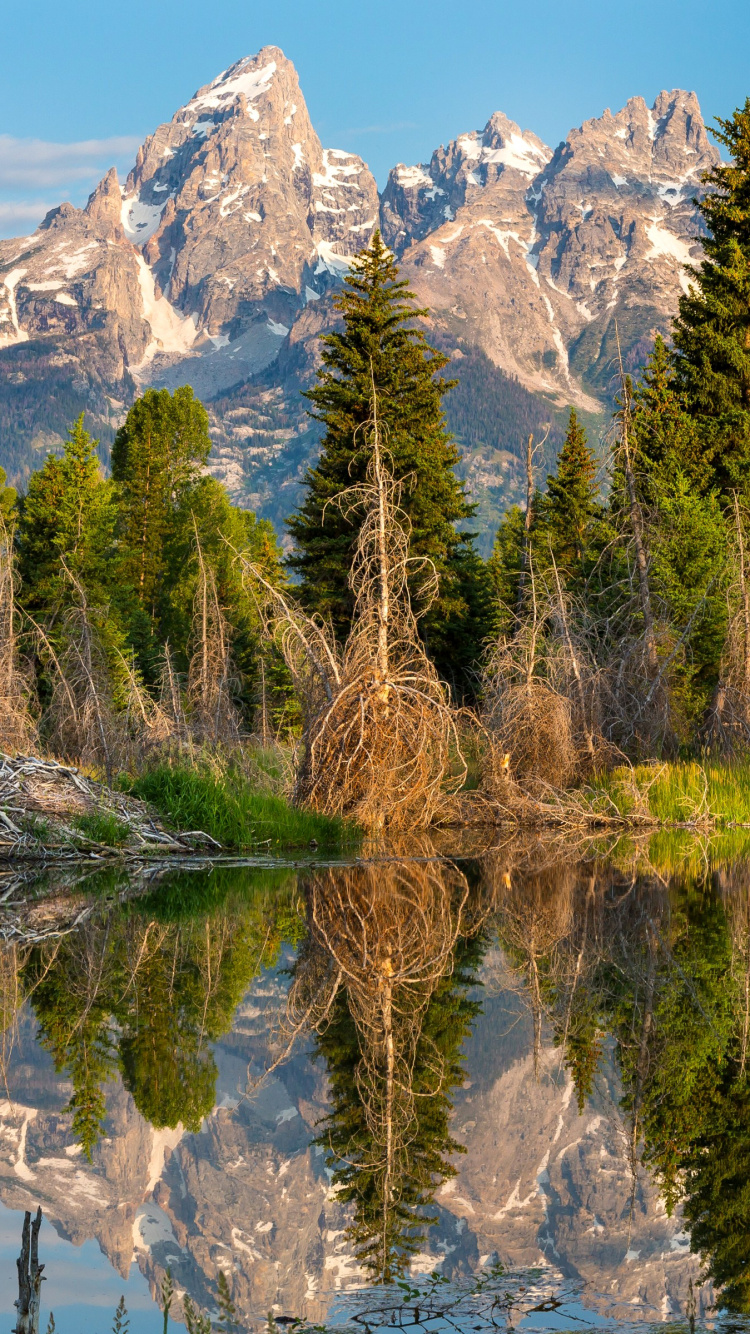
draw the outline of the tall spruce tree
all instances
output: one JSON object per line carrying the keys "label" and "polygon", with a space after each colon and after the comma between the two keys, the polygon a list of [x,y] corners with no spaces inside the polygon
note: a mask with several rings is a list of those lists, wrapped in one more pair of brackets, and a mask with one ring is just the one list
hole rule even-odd
{"label": "tall spruce tree", "polygon": [[580,569],[587,549],[593,522],[598,511],[599,486],[596,479],[597,467],[595,456],[588,444],[585,430],[580,423],[575,409],[571,408],[566,436],[558,458],[556,474],[548,477],[546,494],[541,507],[541,519],[557,563],[565,570],[571,572]]}
{"label": "tall spruce tree", "polygon": [[474,555],[471,536],[462,528],[473,512],[455,470],[460,455],[446,428],[441,399],[453,383],[440,376],[449,359],[431,346],[418,322],[427,312],[416,307],[407,282],[399,279],[395,260],[378,232],[355,262],[335,303],[344,327],[322,337],[322,365],[316,386],[308,392],[313,416],[326,427],[319,462],[307,472],[305,499],[287,523],[296,548],[289,564],[301,578],[300,596],[306,608],[330,618],[338,636],[346,637],[354,603],[348,581],[358,531],[356,518],[348,517],[331,501],[348,487],[365,479],[368,457],[364,428],[373,413],[372,384],[374,380],[385,444],[396,477],[404,481],[402,503],[412,525],[411,554],[431,557],[440,576],[440,596],[421,624],[433,659],[448,678],[455,680],[477,656],[490,603],[489,581],[481,561]]}
{"label": "tall spruce tree", "polygon": [[713,470],[713,481],[726,491],[734,488],[750,493],[750,99],[727,120],[720,120],[714,135],[729,154],[732,161],[718,165],[705,174],[703,180],[712,190],[697,204],[708,227],[708,236],[702,241],[706,257],[697,273],[690,275],[693,292],[680,298],[679,316],[673,325],[677,378],[689,412],[696,422],[705,463]]}
{"label": "tall spruce tree", "polygon": [[32,474],[26,495],[21,499],[18,529],[19,560],[24,604],[33,612],[51,613],[73,596],[72,586],[62,570],[61,558],[97,602],[105,597],[110,578],[113,543],[114,511],[111,487],[103,478],[95,442],[84,428],[82,413],[69,431],[62,457],[49,456],[40,470]]}
{"label": "tall spruce tree", "polygon": [[158,612],[166,561],[166,549],[173,531],[175,516],[184,505],[185,495],[196,482],[211,450],[207,412],[188,385],[174,391],[149,389],[131,408],[124,424],[117,433],[112,450],[112,476],[117,484],[123,580],[131,587],[138,608],[153,619]]}
{"label": "tall spruce tree", "polygon": [[453,1091],[465,1080],[461,1048],[482,1005],[467,993],[479,983],[476,974],[487,945],[483,935],[461,940],[456,945],[453,972],[440,980],[426,1008],[412,1068],[415,1123],[410,1127],[408,1149],[402,1154],[407,1165],[392,1183],[389,1198],[384,1198],[383,1146],[375,1141],[362,1096],[361,1065],[364,1055],[345,991],[340,992],[332,1008],[327,1028],[315,1038],[315,1055],[324,1058],[330,1083],[330,1112],[323,1122],[318,1142],[329,1159],[340,1200],[355,1206],[349,1233],[359,1263],[375,1282],[389,1282],[403,1274],[435,1216],[430,1207],[441,1182],[457,1173],[449,1156],[467,1151],[449,1132]]}
{"label": "tall spruce tree", "polygon": [[693,488],[703,492],[711,485],[712,471],[702,451],[695,422],[686,411],[675,368],[675,355],[661,336],[657,334],[652,352],[635,387],[632,399],[632,423],[635,448],[634,469],[639,498],[647,504],[653,503],[658,492],[668,486],[678,471],[688,478]]}

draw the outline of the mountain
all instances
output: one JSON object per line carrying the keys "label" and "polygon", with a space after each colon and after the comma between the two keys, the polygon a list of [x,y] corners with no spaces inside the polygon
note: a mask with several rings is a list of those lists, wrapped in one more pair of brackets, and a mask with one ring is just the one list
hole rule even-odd
{"label": "mountain", "polygon": [[661,92],[650,110],[640,97],[576,129],[554,150],[501,114],[435,151],[429,163],[393,168],[381,199],[368,167],[357,156],[320,146],[292,65],[276,47],[241,60],[199,91],[147,139],[124,186],[110,170],[82,210],[65,203],[50,212],[32,237],[0,242],[0,462],[17,483],[61,444],[67,423],[84,408],[104,453],[133,396],[145,386],[190,383],[210,405],[214,448],[209,466],[239,500],[280,522],[295,506],[304,469],[315,456],[319,437],[300,396],[319,363],[318,335],[335,322],[331,297],[353,257],[379,224],[421,301],[431,309],[431,335],[450,354],[461,389],[446,403],[449,422],[464,450],[464,469],[487,546],[499,510],[521,494],[519,447],[525,434],[549,421],[554,446],[566,406],[577,403],[596,432],[607,424],[616,320],[626,364],[640,365],[657,331],[666,332],[687,280],[684,267],[700,257],[700,220],[694,204],[702,172],[717,161],[693,93]]}
{"label": "mountain", "polygon": [[[297,315],[329,289],[378,222],[378,196],[374,179],[360,159],[342,151],[323,149],[311,125],[294,68],[277,48],[266,48],[255,57],[243,59],[206,86],[146,141],[123,188],[112,169],[81,210],[65,204],[50,212],[32,237],[0,243],[0,428],[8,445],[3,464],[21,479],[51,445],[59,444],[70,416],[86,407],[97,430],[109,437],[140,386],[191,382],[203,397],[242,380],[274,359]],[[64,380],[68,396],[61,412],[55,378]]]}
{"label": "mountain", "polygon": [[462,135],[423,166],[394,168],[382,199],[383,234],[401,257],[406,274],[438,323],[481,346],[491,360],[531,389],[596,413],[608,391],[617,319],[624,349],[639,360],[656,330],[666,330],[688,281],[684,267],[700,260],[699,227],[693,197],[700,192],[700,175],[719,160],[718,151],[709,144],[694,93],[662,92],[650,110],[642,98],[633,98],[619,113],[588,121],[552,153],[537,137],[497,114],[491,118],[483,131]]}
{"label": "mountain", "polygon": [[[362,1275],[344,1232],[351,1216],[330,1184],[322,1149],[312,1143],[328,1105],[324,1071],[301,1050],[249,1098],[243,1095],[249,1070],[254,1077],[264,1068],[284,993],[279,977],[268,975],[256,982],[237,1010],[231,1033],[214,1049],[219,1072],[216,1106],[198,1134],[151,1128],[117,1079],[108,1083],[105,1135],[87,1164],[71,1134],[70,1115],[61,1113],[71,1087],[54,1072],[51,1059],[36,1043],[28,1011],[23,1012],[7,1074],[8,1096],[0,1105],[0,1202],[12,1210],[35,1209],[38,1203],[60,1236],[78,1246],[92,1238],[124,1278],[135,1260],[156,1294],[169,1267],[179,1295],[171,1315],[179,1321],[183,1292],[210,1311],[220,1269],[230,1273],[232,1293],[243,1328],[267,1329],[267,1312],[322,1323],[334,1299],[362,1285]],[[547,1275],[581,1279],[586,1305],[605,1317],[648,1322],[683,1313],[692,1281],[701,1315],[711,1299],[711,1287],[700,1289],[700,1260],[691,1251],[678,1213],[668,1218],[656,1187],[642,1168],[634,1192],[617,1074],[608,1060],[583,1114],[579,1116],[570,1075],[561,1070],[559,1049],[545,1042],[536,1078],[532,1056],[532,1020],[515,990],[496,986],[503,961],[490,956],[484,970],[488,994],[466,1051],[467,1077],[455,1100],[451,1131],[467,1151],[455,1159],[458,1176],[445,1182],[437,1195],[438,1219],[412,1269],[460,1276],[496,1254],[505,1265],[540,1267]],[[55,1306],[53,1285],[44,1300]]]}

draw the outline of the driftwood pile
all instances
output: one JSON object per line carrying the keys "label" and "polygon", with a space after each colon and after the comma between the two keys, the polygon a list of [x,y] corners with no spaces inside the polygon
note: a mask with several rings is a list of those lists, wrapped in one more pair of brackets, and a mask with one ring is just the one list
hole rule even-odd
{"label": "driftwood pile", "polygon": [[[50,759],[18,754],[15,758],[0,752],[0,858],[39,857],[121,856],[143,858],[179,853],[184,854],[209,847],[219,850],[221,846],[204,831],[175,832],[165,829],[148,804],[111,788],[86,776],[75,767]],[[88,836],[77,825],[81,817],[95,815],[112,816],[119,826],[117,847]]]}

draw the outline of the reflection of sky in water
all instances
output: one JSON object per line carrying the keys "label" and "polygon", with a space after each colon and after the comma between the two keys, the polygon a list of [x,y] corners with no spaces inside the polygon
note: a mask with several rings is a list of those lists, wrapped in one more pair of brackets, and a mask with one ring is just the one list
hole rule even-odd
{"label": "reflection of sky in water", "polygon": [[[117,1274],[94,1240],[75,1246],[59,1237],[51,1224],[44,1219],[40,1235],[40,1260],[45,1266],[42,1288],[42,1315],[40,1330],[46,1330],[50,1307],[54,1313],[57,1334],[109,1334],[118,1300],[124,1294],[130,1319],[129,1334],[153,1334],[159,1327],[160,1318],[149,1292],[148,1284],[135,1263],[126,1282]],[[0,1204],[0,1318],[4,1327],[6,1315],[16,1316],[14,1303],[18,1295],[16,1262],[20,1249],[24,1212],[10,1210]]]}
{"label": "reflection of sky in water", "polygon": [[[593,879],[589,867],[509,875],[504,854],[481,864],[472,890],[461,869],[432,863],[334,870],[257,892],[239,868],[206,913],[206,886],[175,915],[153,928],[150,911],[94,916],[54,954],[55,987],[34,990],[10,1069],[12,1108],[0,1158],[9,1182],[32,1181],[63,1228],[102,1235],[111,1252],[129,1257],[129,1227],[115,1248],[107,1241],[108,1210],[126,1207],[139,1218],[140,1262],[159,1281],[167,1265],[205,1311],[215,1296],[218,1266],[230,1274],[241,1330],[262,1334],[270,1308],[285,1322],[295,1316],[380,1331],[410,1324],[436,1334],[514,1328],[520,1333],[687,1331],[688,1278],[701,1270],[677,1212],[669,1218],[649,1170],[640,1166],[634,1190],[617,1043],[628,1053],[629,1009],[649,994],[645,1036],[659,1028],[645,1094],[681,1110],[685,1045],[726,1030],[729,1070],[736,1010],[724,1005],[735,898],[750,912],[750,875],[733,897],[693,900],[691,886],[647,883],[622,895],[619,879]],[[46,1175],[52,1152],[71,1154],[69,1125],[60,1116],[75,1044],[55,1060],[34,1041],[34,1023],[65,1021],[77,1035],[93,963],[116,959],[97,992],[113,1047],[106,1090],[112,1129],[90,1167],[77,1157],[77,1174],[93,1188],[71,1199],[66,1174]],[[423,1319],[388,1300],[374,1311],[378,1286],[365,1288],[346,1223],[354,1217],[367,1244],[379,1236],[378,1191],[389,1049],[410,1097],[393,1103],[394,1182],[419,1203],[426,1163],[435,1177],[434,1227],[417,1239],[410,1271]],[[73,1247],[45,1221],[39,1241],[45,1276],[41,1333],[53,1308],[58,1334],[109,1334],[120,1294],[125,1295],[132,1334],[159,1334],[163,1320],[136,1261],[124,1283],[94,1240]],[[23,1212],[0,1207],[0,1332],[12,1325]],[[296,1047],[248,1098],[244,1091],[286,1041],[278,1036],[289,987],[296,1005],[327,1016],[313,1041],[304,1024]],[[334,1153],[346,1162],[351,1144],[365,1162],[347,1213],[330,1186]],[[425,1322],[425,1310],[434,1268],[449,1276]],[[172,1126],[186,1106],[179,1132],[152,1132],[139,1119]],[[716,1319],[714,1329],[750,1331],[750,1321]],[[696,1308],[698,1328],[708,1328],[709,1294]],[[466,935],[458,930],[455,904],[466,902]],[[340,988],[332,957],[347,964],[347,985]],[[449,1176],[453,1137],[466,1149]],[[541,970],[546,989],[531,990],[532,965]],[[401,1237],[395,1205],[387,1237]],[[259,971],[266,940],[279,939]],[[369,1083],[354,1076],[366,1056]],[[660,944],[669,921],[671,954]],[[313,1141],[324,1123],[327,1149]],[[24,1107],[39,1109],[23,1127]],[[673,1008],[657,1009],[662,991]]]}

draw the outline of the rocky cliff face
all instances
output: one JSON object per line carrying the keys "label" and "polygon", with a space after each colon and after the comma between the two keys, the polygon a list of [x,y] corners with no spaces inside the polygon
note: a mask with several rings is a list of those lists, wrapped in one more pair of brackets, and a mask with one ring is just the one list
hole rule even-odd
{"label": "rocky cliff face", "polygon": [[618,113],[587,122],[552,153],[534,136],[498,115],[480,132],[464,135],[434,154],[428,167],[395,167],[382,198],[383,226],[420,298],[455,337],[477,342],[493,361],[533,390],[596,412],[611,373],[615,319],[626,355],[642,356],[656,331],[666,331],[689,280],[684,268],[700,259],[698,216],[692,199],[700,192],[700,174],[718,161],[718,151],[709,144],[695,95],[678,91],[661,93],[651,109],[635,97]]}
{"label": "rocky cliff face", "polygon": [[[40,1204],[59,1233],[76,1244],[93,1237],[124,1278],[135,1258],[155,1294],[169,1266],[179,1295],[187,1290],[204,1310],[212,1311],[219,1271],[228,1272],[239,1318],[251,1328],[265,1328],[267,1311],[322,1322],[334,1300],[362,1285],[362,1277],[344,1234],[349,1215],[330,1186],[322,1151],[310,1144],[327,1103],[324,1074],[301,1051],[250,1098],[243,1097],[248,1070],[256,1074],[266,1065],[268,1033],[284,997],[278,979],[259,979],[236,1015],[232,1031],[215,1051],[219,1072],[216,1107],[199,1134],[152,1130],[119,1084],[108,1086],[106,1135],[88,1166],[71,1138],[70,1117],[59,1114],[69,1091],[53,1074],[48,1056],[36,1049],[26,1020],[8,1073],[11,1098],[0,1105],[0,1201],[18,1211]],[[571,1083],[560,1067],[559,1050],[545,1046],[536,1079],[530,1054],[531,1026],[515,992],[502,991],[487,1002],[467,1048],[467,1080],[456,1099],[452,1130],[467,1152],[456,1159],[458,1174],[438,1192],[438,1221],[413,1264],[413,1272],[468,1273],[496,1254],[507,1266],[541,1266],[582,1282],[584,1303],[604,1316],[650,1321],[683,1311],[690,1281],[698,1284],[699,1260],[692,1256],[678,1217],[667,1218],[656,1191],[642,1169],[633,1191],[615,1072],[606,1064],[583,1114],[579,1115]],[[486,964],[495,979],[503,970],[495,959]]]}
{"label": "rocky cliff face", "polygon": [[[462,134],[423,165],[394,167],[380,202],[374,180],[359,157],[322,147],[309,118],[294,68],[276,47],[239,61],[199,91],[145,142],[124,187],[110,171],[82,211],[64,203],[28,239],[0,242],[0,420],[6,450],[0,461],[18,479],[62,438],[72,416],[85,407],[106,442],[139,386],[191,383],[202,398],[215,399],[213,469],[243,503],[255,503],[276,518],[280,485],[293,509],[304,468],[314,456],[318,438],[300,406],[299,391],[315,372],[318,333],[334,320],[329,295],[378,222],[431,317],[434,333],[452,353],[483,352],[499,376],[515,377],[518,409],[507,422],[498,405],[496,439],[467,437],[467,477],[488,515],[513,493],[518,421],[534,411],[519,398],[535,394],[548,417],[573,402],[596,414],[610,401],[615,320],[628,365],[640,364],[657,330],[666,331],[688,280],[685,268],[700,256],[698,215],[693,202],[704,170],[716,162],[694,94],[663,91],[650,110],[640,98],[571,132],[556,151],[497,112],[482,130]],[[481,402],[476,417],[493,418],[491,404]]]}
{"label": "rocky cliff face", "polygon": [[[296,318],[346,271],[348,259],[368,241],[379,215],[376,182],[360,159],[343,151],[323,149],[309,119],[294,67],[277,48],[266,48],[255,57],[243,59],[203,88],[144,144],[124,188],[110,171],[82,211],[66,204],[50,213],[33,237],[0,243],[0,394],[18,419],[12,385],[25,384],[25,400],[43,399],[50,354],[66,362],[78,405],[115,424],[139,385],[190,383],[205,397],[242,380],[274,359]],[[42,448],[50,440],[32,436],[28,442]]]}

